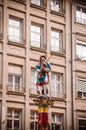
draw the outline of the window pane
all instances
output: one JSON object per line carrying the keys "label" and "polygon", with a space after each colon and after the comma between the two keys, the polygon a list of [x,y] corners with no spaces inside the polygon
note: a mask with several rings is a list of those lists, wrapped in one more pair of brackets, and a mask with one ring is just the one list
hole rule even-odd
{"label": "window pane", "polygon": [[56,73],[52,73],[51,78],[51,88],[52,94],[51,92],[52,96],[58,97],[58,94],[60,98],[61,97],[62,91],[62,74]]}
{"label": "window pane", "polygon": [[21,42],[22,36],[22,21],[20,20],[15,19],[11,18],[9,18],[9,31],[8,29],[9,36],[9,40],[12,41],[17,42]]}
{"label": "window pane", "polygon": [[79,130],[86,130],[86,118],[81,118],[83,119],[78,119],[79,125]]}
{"label": "window pane", "polygon": [[7,120],[7,129],[11,129],[12,127],[12,120]]}
{"label": "window pane", "polygon": [[77,42],[76,53],[78,57],[79,58],[83,60],[86,60],[86,42],[78,41]]}
{"label": "window pane", "polygon": [[15,129],[19,130],[19,121],[18,120],[14,120],[14,128],[17,128]]}
{"label": "window pane", "polygon": [[20,111],[19,110],[15,110],[14,113],[14,117],[19,118],[20,118]]}
{"label": "window pane", "polygon": [[13,86],[13,75],[8,75],[8,84],[9,86]]}
{"label": "window pane", "polygon": [[62,49],[61,36],[61,32],[51,31],[51,51],[58,52]]}
{"label": "window pane", "polygon": [[51,10],[58,12],[63,13],[63,0],[51,0]]}
{"label": "window pane", "polygon": [[12,117],[12,110],[10,109],[8,109],[7,117]]}
{"label": "window pane", "polygon": [[86,24],[86,9],[81,7],[77,6],[76,11],[76,21],[83,24]]}
{"label": "window pane", "polygon": [[19,87],[20,85],[20,76],[15,76],[15,86]]}
{"label": "window pane", "polygon": [[41,26],[31,25],[31,46],[38,47],[38,48],[43,47],[43,28]]}
{"label": "window pane", "polygon": [[32,5],[33,4],[40,5],[40,0],[31,0]]}

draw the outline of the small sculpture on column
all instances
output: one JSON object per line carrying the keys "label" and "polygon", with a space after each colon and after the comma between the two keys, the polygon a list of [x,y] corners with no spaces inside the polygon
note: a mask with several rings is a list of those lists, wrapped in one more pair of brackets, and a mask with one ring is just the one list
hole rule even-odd
{"label": "small sculpture on column", "polygon": [[40,56],[39,64],[34,68],[36,68],[37,76],[37,83],[36,84],[37,88],[37,92],[39,95],[44,94],[42,95],[46,94],[45,95],[49,93],[49,72],[51,71],[51,67],[49,63],[47,63],[46,58],[46,57],[47,56],[44,55]]}

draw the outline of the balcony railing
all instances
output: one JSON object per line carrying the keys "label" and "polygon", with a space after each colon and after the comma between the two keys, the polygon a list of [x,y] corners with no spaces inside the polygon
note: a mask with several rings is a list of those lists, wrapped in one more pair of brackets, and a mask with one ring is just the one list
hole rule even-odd
{"label": "balcony railing", "polygon": [[81,18],[77,17],[76,18],[76,22],[83,24],[85,24],[86,26],[86,19]]}
{"label": "balcony railing", "polygon": [[60,98],[66,98],[66,95],[64,93],[60,93],[52,91],[51,92],[51,97]]}
{"label": "balcony railing", "polygon": [[10,92],[19,92],[24,93],[25,91],[25,87],[13,86],[8,85],[7,87],[7,91]]}

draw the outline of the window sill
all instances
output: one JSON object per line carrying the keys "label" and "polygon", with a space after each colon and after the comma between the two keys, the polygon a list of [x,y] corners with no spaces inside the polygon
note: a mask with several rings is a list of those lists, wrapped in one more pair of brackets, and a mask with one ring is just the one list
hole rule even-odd
{"label": "window sill", "polygon": [[86,60],[83,60],[79,58],[76,58],[75,61],[84,62],[86,63]]}
{"label": "window sill", "polygon": [[55,52],[51,51],[51,55],[56,55],[62,57],[66,57],[65,54],[66,53]]}
{"label": "window sill", "polygon": [[65,100],[67,98],[65,97],[53,97],[51,96],[52,99],[57,100]]}
{"label": "window sill", "polygon": [[33,50],[42,52],[46,52],[46,49],[44,48],[39,48],[31,46],[30,49]]}
{"label": "window sill", "polygon": [[30,94],[29,97],[32,98],[37,98],[39,96],[36,94]]}
{"label": "window sill", "polygon": [[8,43],[8,45],[12,45],[25,48],[25,44],[23,43],[19,43],[11,41],[8,41],[7,45]]}
{"label": "window sill", "polygon": [[62,17],[65,17],[65,13],[63,12],[64,13],[58,12],[51,10],[50,13],[56,15],[58,15]]}
{"label": "window sill", "polygon": [[85,24],[75,21],[75,23],[81,25],[82,26],[86,26],[86,24]]}
{"label": "window sill", "polygon": [[25,92],[14,91],[8,90],[7,89],[7,94],[18,95],[25,95]]}
{"label": "window sill", "polygon": [[43,11],[46,11],[46,7],[45,6],[41,6],[34,4],[31,3],[30,7],[35,7],[33,8],[39,9]]}
{"label": "window sill", "polygon": [[78,97],[77,95],[76,99],[79,100],[86,100],[86,97]]}
{"label": "window sill", "polygon": [[27,0],[9,0],[12,1],[24,4],[26,1]]}

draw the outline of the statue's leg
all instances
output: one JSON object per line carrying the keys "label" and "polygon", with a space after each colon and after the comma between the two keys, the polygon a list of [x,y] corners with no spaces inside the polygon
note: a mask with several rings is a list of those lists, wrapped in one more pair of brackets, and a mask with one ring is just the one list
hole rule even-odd
{"label": "statue's leg", "polygon": [[42,86],[37,86],[37,93],[38,95],[42,94]]}
{"label": "statue's leg", "polygon": [[36,86],[37,95],[38,94],[40,94],[39,86]]}
{"label": "statue's leg", "polygon": [[44,94],[44,84],[42,87],[42,94]]}
{"label": "statue's leg", "polygon": [[50,85],[46,84],[44,86],[44,93],[45,95],[49,95],[49,86]]}

